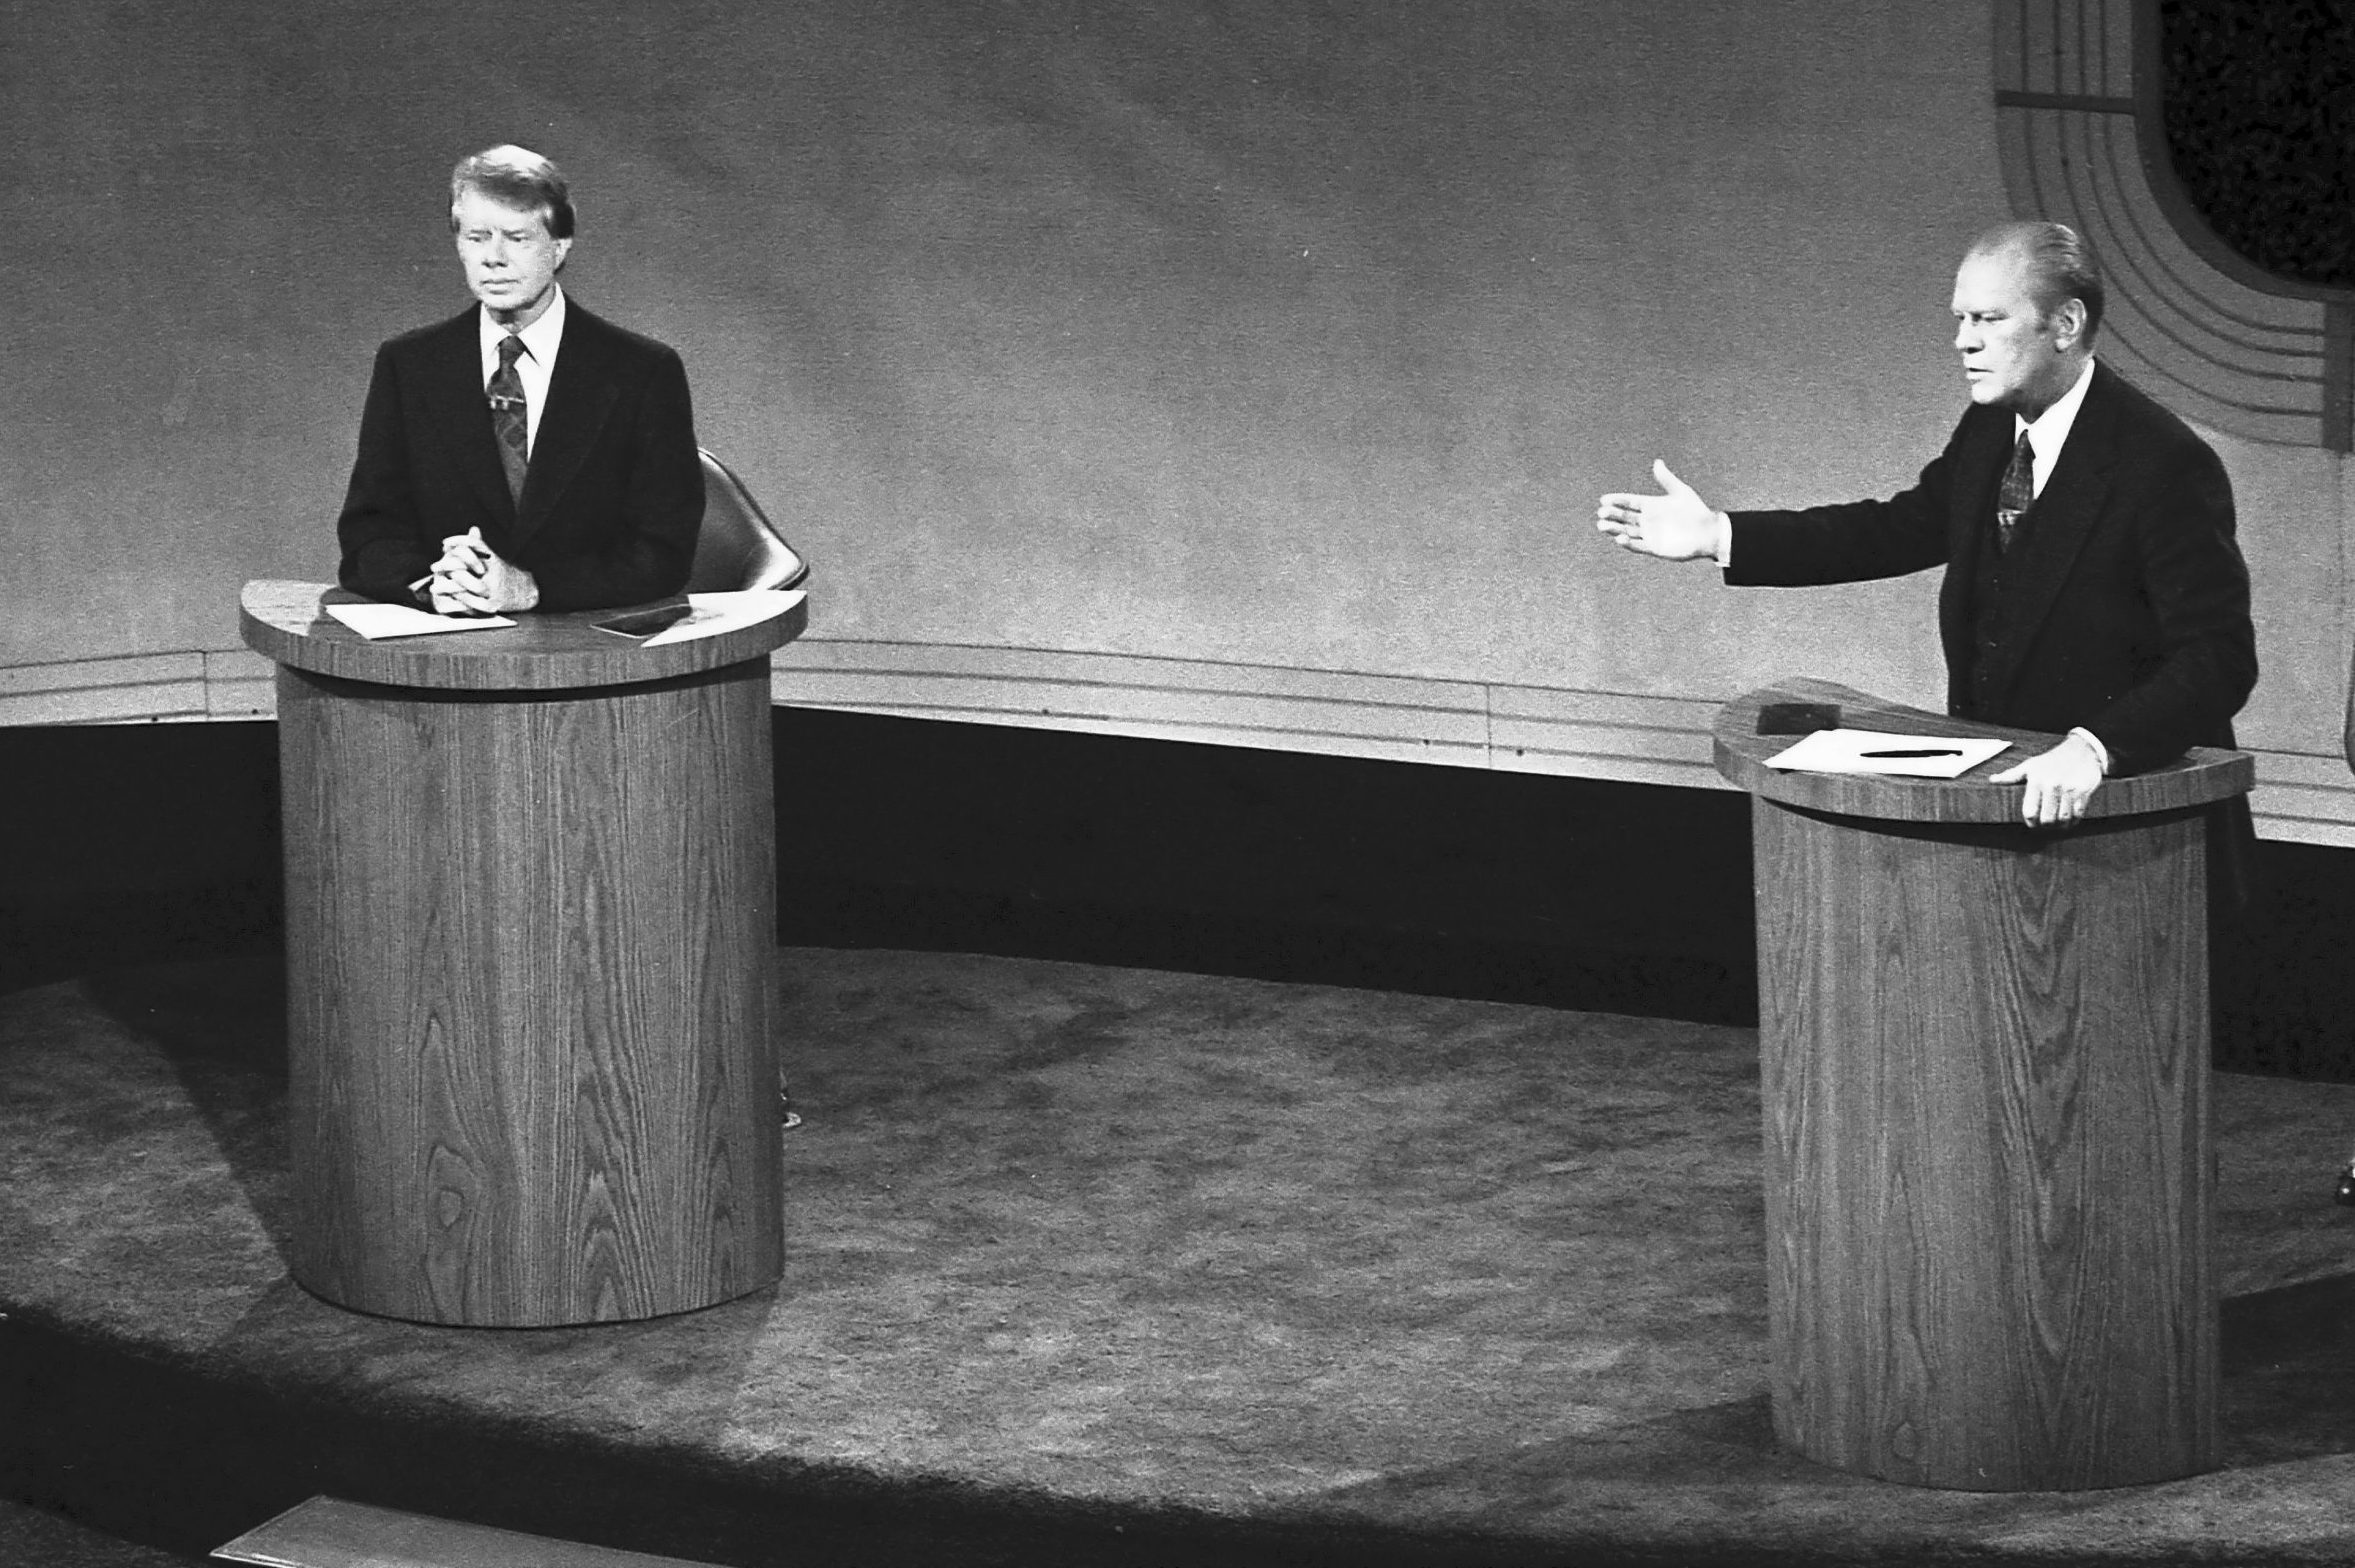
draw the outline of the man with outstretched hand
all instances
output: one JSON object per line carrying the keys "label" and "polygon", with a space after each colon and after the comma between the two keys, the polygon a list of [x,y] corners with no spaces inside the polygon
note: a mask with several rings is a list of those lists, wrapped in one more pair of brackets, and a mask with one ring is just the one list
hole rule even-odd
{"label": "man with outstretched hand", "polygon": [[[2195,432],[2092,355],[2104,302],[2101,278],[2081,238],[2060,223],[2017,222],[1990,229],[1971,247],[1958,272],[1951,304],[1971,407],[1911,489],[1888,499],[1786,511],[1718,511],[1656,462],[1661,494],[1604,494],[1597,528],[1620,547],[1667,560],[1715,559],[1730,585],[1809,585],[1889,577],[1943,565],[1939,620],[1954,715],[2010,726],[2066,733],[2061,743],[1992,779],[2023,785],[2022,820],[2040,828],[2076,823],[2106,776],[2157,767],[2196,745],[2233,746],[2232,722],[2258,677],[2247,570],[2237,547],[2231,487],[2220,459]],[[2235,838],[2247,839],[2245,802]]]}

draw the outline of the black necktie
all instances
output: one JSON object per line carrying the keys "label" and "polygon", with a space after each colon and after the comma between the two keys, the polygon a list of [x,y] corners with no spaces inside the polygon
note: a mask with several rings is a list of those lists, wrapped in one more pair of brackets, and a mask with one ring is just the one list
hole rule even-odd
{"label": "black necktie", "polygon": [[2023,431],[2000,482],[1997,513],[1999,551],[2008,550],[2017,524],[2034,499],[2033,472],[2034,451],[2028,434]]}
{"label": "black necktie", "polygon": [[515,362],[525,348],[518,336],[511,333],[503,337],[498,344],[500,364],[488,383],[487,394],[500,455],[512,497],[519,504],[528,465],[528,407]]}

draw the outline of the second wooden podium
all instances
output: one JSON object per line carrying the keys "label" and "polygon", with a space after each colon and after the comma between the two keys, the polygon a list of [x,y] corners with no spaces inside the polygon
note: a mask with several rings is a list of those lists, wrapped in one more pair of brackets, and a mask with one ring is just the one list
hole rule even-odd
{"label": "second wooden podium", "polygon": [[782,1171],[772,1010],[776,949],[768,653],[803,624],[797,595],[784,615],[698,640],[648,647],[595,626],[605,614],[523,616],[517,626],[369,643],[321,612],[342,593],[312,584],[259,582],[245,590],[246,641],[277,660],[288,928],[289,1122],[298,1206],[293,1273],[313,1293],[362,1311],[446,1325],[539,1326],[646,1317],[708,1306],[772,1283],[782,1270]]}
{"label": "second wooden podium", "polygon": [[[1753,795],[1774,1421],[1783,1444],[1821,1463],[1899,1482],[1972,1490],[2079,1489],[2158,1481],[2214,1467],[2218,1329],[2211,1267],[2207,890],[2210,814],[2253,782],[2253,761],[2240,752],[2196,751],[2164,770],[2104,782],[2085,821],[2065,831],[2031,831],[2018,821],[2020,790],[1984,779],[2058,740],[1906,709],[1827,683],[1791,681],[1728,704],[1715,729],[1718,770]],[[1797,737],[1756,733],[1768,702],[1838,704],[1843,726],[1920,735],[2003,736],[2016,748],[1952,781],[1775,771],[1764,762]]]}

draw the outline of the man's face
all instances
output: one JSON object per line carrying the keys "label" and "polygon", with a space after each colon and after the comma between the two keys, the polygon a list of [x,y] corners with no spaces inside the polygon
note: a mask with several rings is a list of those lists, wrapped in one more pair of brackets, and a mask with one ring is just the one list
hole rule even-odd
{"label": "man's face", "polygon": [[550,236],[542,214],[507,206],[472,188],[465,188],[453,205],[456,247],[471,291],[497,319],[521,327],[537,319],[549,305],[557,272],[572,242]]}
{"label": "man's face", "polygon": [[2032,296],[2027,260],[2014,249],[1967,257],[1958,271],[1951,308],[1958,323],[1955,346],[1962,356],[1970,396],[1975,403],[2011,409],[2033,419],[2066,392],[2080,370],[2081,357],[2063,351],[2063,345],[2076,345],[2081,308],[2067,303],[2046,316]]}

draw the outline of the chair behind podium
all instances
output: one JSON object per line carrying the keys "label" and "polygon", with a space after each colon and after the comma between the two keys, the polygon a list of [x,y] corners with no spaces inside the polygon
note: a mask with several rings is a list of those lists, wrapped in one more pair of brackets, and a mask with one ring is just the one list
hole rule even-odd
{"label": "chair behind podium", "polygon": [[686,590],[692,592],[790,588],[808,575],[809,566],[780,535],[737,476],[711,452],[699,448],[705,483],[706,507]]}

